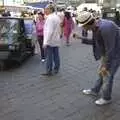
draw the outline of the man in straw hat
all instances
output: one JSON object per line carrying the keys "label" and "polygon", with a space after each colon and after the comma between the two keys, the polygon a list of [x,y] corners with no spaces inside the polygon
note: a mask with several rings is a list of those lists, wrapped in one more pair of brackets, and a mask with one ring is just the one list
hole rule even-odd
{"label": "man in straw hat", "polygon": [[107,20],[102,19],[98,19],[96,20],[93,15],[89,12],[84,11],[82,12],[78,12],[76,18],[83,28],[87,30],[92,30],[93,32],[93,50],[94,56],[96,60],[101,60],[101,63],[98,72],[98,77],[99,77],[95,84],[93,88],[89,89],[84,89],[83,92],[84,94],[89,95],[99,95],[97,94],[101,91],[100,90],[102,86],[102,94],[101,98],[95,101],[95,104],[100,105],[104,105],[110,103],[111,103],[111,95],[112,91],[113,83],[114,76],[120,64],[120,32],[119,28],[114,22]]}
{"label": "man in straw hat", "polygon": [[[60,19],[58,15],[56,14],[54,5],[50,4],[48,5],[47,5],[45,9],[47,17],[46,22],[45,20],[44,31],[44,38],[43,45],[46,50],[45,49],[46,53],[46,73],[41,75],[50,76],[54,74],[52,73],[57,74],[59,72],[60,64],[59,50],[60,42],[61,41],[60,38],[61,30],[60,23]],[[54,62],[54,67],[53,65]]]}

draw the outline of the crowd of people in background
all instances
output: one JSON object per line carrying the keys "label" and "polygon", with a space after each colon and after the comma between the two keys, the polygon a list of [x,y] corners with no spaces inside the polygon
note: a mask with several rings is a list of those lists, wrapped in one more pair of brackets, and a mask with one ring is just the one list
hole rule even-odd
{"label": "crowd of people in background", "polygon": [[[71,38],[70,38],[73,32],[78,24],[76,18],[76,12],[74,11],[72,12],[68,9],[56,9],[54,5],[52,4],[48,4],[50,5],[47,5],[43,12],[43,10],[25,11],[21,11],[21,13],[19,17],[26,18],[30,18],[33,20],[34,32],[34,36],[36,36],[36,43],[38,43],[41,57],[41,61],[44,62],[46,61],[47,62],[46,67],[46,71],[47,75],[51,75],[52,69],[52,64],[54,61],[54,71],[56,71],[56,74],[59,70],[60,64],[59,51],[58,49],[60,45],[59,40],[63,40],[66,46],[70,46],[71,44],[70,42]],[[86,7],[82,10],[84,11],[88,11],[92,13],[96,18],[99,17],[100,13],[99,15],[95,10],[90,9],[89,11]],[[6,17],[12,17],[11,12],[5,10],[1,15],[1,16]],[[86,30],[82,28],[83,30],[82,34],[84,35],[82,36],[87,36],[87,32]],[[55,41],[55,39],[57,40],[59,41]],[[52,19],[53,16],[54,20]],[[55,27],[59,26],[58,27],[58,28]],[[53,57],[53,58],[51,57],[52,55]],[[50,17],[51,15],[52,17]]]}
{"label": "crowd of people in background", "polygon": [[[28,11],[21,11],[21,13],[19,17],[26,18],[31,18],[33,20],[33,24],[35,29],[34,32],[35,30],[36,39],[39,45],[40,52],[41,58],[41,60],[43,63],[46,59],[47,54],[46,53],[46,49],[44,48],[44,44],[46,37],[48,33],[49,32],[51,31],[51,30],[53,26],[50,28],[48,27],[50,26],[45,24],[47,23],[45,22],[47,22],[49,17],[48,10],[49,9],[45,8],[44,11],[40,10]],[[71,10],[65,9],[56,9],[54,5],[54,13],[59,17],[60,21],[60,29],[61,29],[59,34],[60,40],[64,40],[64,42],[66,46],[70,46],[71,42],[70,44],[71,35],[78,24],[77,23],[75,10],[74,12],[69,11]],[[88,11],[91,12],[97,19],[97,15],[98,17],[99,15],[96,11],[91,9],[89,11],[86,7],[82,10],[84,11]],[[1,15],[1,16],[5,17],[9,17],[11,16],[12,18],[11,12],[5,10]],[[83,36],[87,36],[87,31],[83,29],[83,33],[82,31]],[[50,30],[50,31],[49,30],[47,29],[51,29]],[[48,4],[51,5],[53,4]],[[47,28],[45,27],[47,26]],[[48,31],[47,33],[46,31],[47,31]],[[48,23],[49,24],[49,21]],[[55,28],[54,29],[55,31]],[[53,37],[53,34],[52,35]],[[50,36],[49,37],[50,39]]]}

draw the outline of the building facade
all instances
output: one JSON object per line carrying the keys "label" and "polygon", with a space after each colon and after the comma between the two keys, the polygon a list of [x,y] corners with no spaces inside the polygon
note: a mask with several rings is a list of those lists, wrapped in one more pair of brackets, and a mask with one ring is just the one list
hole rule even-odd
{"label": "building facade", "polygon": [[10,5],[8,6],[15,5],[19,5],[24,3],[24,0],[0,0],[0,6],[7,6]]}
{"label": "building facade", "polygon": [[98,4],[103,6],[104,7],[117,7],[117,5],[120,5],[120,0],[97,0],[97,2]]}

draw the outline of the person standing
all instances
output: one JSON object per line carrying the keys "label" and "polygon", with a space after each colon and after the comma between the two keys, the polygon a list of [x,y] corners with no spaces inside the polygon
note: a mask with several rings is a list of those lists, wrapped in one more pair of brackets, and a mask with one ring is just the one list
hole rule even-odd
{"label": "person standing", "polygon": [[78,12],[76,18],[81,25],[87,30],[92,30],[93,32],[93,51],[95,59],[101,61],[101,63],[98,70],[98,79],[95,84],[93,88],[89,89],[84,89],[83,92],[84,94],[89,95],[98,95],[102,87],[102,94],[101,98],[95,101],[95,104],[100,105],[104,105],[110,103],[111,103],[112,97],[111,98],[113,83],[114,76],[120,65],[120,30],[118,26],[112,21],[103,19],[98,19],[96,20],[90,12],[82,11],[84,12]]}
{"label": "person standing", "polygon": [[[88,30],[87,30],[83,28],[82,29],[82,35],[85,39],[86,36],[87,39],[88,35]],[[88,11],[88,9],[89,8],[85,7],[84,6],[83,11]],[[86,40],[82,39],[82,43],[85,43],[85,41]]]}
{"label": "person standing", "polygon": [[[45,49],[46,49],[46,73],[44,73],[41,75],[49,76],[53,75],[53,71],[56,75],[59,72],[60,64],[59,50],[60,42],[61,28],[60,23],[60,19],[58,15],[56,14],[54,5],[50,4],[48,5],[47,5],[45,9],[47,17],[46,22],[45,20],[44,31],[44,40],[43,44]],[[54,67],[53,65],[54,62]]]}
{"label": "person standing", "polygon": [[65,14],[63,22],[63,31],[66,42],[66,45],[69,46],[70,44],[70,36],[74,27],[74,22],[71,16],[70,12],[66,11]]}
{"label": "person standing", "polygon": [[33,14],[33,20],[36,25],[37,16],[38,18],[37,14],[37,10],[35,10]]}
{"label": "person standing", "polygon": [[36,20],[36,27],[37,37],[39,44],[41,52],[41,61],[44,62],[45,60],[45,52],[43,46],[43,38],[44,38],[43,34],[44,22],[45,24],[44,18],[44,14],[42,12],[38,12],[38,18]]}

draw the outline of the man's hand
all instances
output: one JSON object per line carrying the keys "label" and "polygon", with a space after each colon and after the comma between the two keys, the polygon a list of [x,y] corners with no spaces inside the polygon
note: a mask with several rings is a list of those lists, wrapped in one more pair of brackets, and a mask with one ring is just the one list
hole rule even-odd
{"label": "man's hand", "polygon": [[43,45],[43,48],[46,49],[47,47],[47,45]]}
{"label": "man's hand", "polygon": [[61,38],[64,36],[61,34],[60,37]]}
{"label": "man's hand", "polygon": [[75,33],[73,33],[72,37],[76,39],[80,39],[80,36]]}
{"label": "man's hand", "polygon": [[76,33],[73,33],[73,38],[76,38]]}
{"label": "man's hand", "polygon": [[82,37],[75,33],[73,33],[72,37],[76,39],[81,39]]}
{"label": "man's hand", "polygon": [[109,71],[107,69],[105,65],[103,65],[99,68],[98,72],[100,76],[101,75],[103,77],[107,76],[108,74],[109,76]]}

